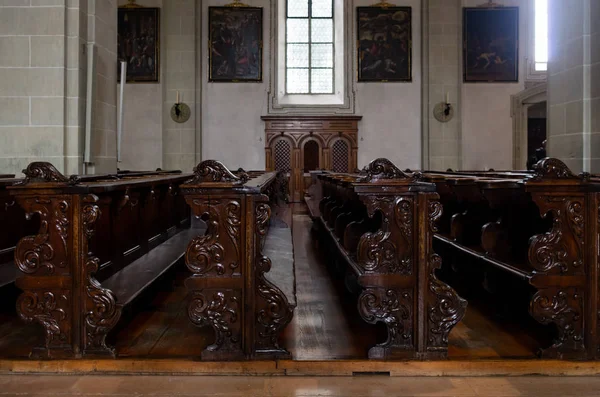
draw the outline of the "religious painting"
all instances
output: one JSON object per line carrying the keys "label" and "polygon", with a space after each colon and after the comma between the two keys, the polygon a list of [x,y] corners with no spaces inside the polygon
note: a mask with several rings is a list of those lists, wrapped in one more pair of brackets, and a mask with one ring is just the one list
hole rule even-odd
{"label": "religious painting", "polygon": [[263,9],[252,7],[209,7],[209,82],[262,82],[262,64],[263,60],[262,47],[263,17]]}
{"label": "religious painting", "polygon": [[412,82],[412,11],[411,7],[373,6],[371,7],[357,7],[358,59],[358,82]]}
{"label": "religious painting", "polygon": [[159,82],[160,54],[159,48],[160,28],[160,9],[156,8],[134,7],[136,8],[120,7],[118,10],[118,81],[121,82],[121,77],[120,62],[124,61],[127,62],[127,71],[126,82]]}
{"label": "religious painting", "polygon": [[518,82],[518,35],[519,13],[518,7],[507,7],[489,8],[481,7],[479,8],[464,8],[463,15],[463,51],[464,55],[463,66],[464,82]]}

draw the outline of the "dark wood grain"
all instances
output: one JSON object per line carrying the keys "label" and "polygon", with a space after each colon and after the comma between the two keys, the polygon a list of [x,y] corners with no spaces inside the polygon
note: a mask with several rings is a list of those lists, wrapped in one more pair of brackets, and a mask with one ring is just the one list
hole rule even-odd
{"label": "dark wood grain", "polygon": [[431,359],[447,357],[449,333],[464,316],[466,303],[453,289],[437,278],[436,272],[442,262],[432,249],[434,223],[441,214],[441,208],[434,190],[435,185],[419,181],[420,174],[400,170],[387,159],[377,159],[370,163],[361,174],[345,174],[323,173],[318,176],[322,189],[319,216],[315,223],[315,237],[324,243],[320,245],[331,260],[332,270],[346,273],[348,289],[358,295],[358,313],[368,324],[383,324],[387,329],[387,340],[370,348],[368,358],[389,360],[410,358]]}
{"label": "dark wood grain", "polygon": [[510,311],[517,312],[528,310],[531,316],[541,324],[553,326],[547,336],[555,334],[553,343],[540,343],[542,356],[556,358],[593,359],[598,357],[598,222],[598,191],[600,187],[597,178],[584,174],[576,176],[559,159],[545,158],[536,165],[534,172],[492,172],[424,173],[424,179],[434,181],[439,189],[445,184],[451,189],[451,194],[441,195],[445,212],[451,215],[450,229],[440,225],[440,232],[436,239],[442,246],[457,278],[469,278],[482,273],[484,289],[495,296],[500,306],[513,305]]}
{"label": "dark wood grain", "polygon": [[[209,324],[214,331],[215,341],[202,352],[201,359],[208,360],[264,359],[289,357],[289,352],[279,344],[279,336],[292,318],[295,305],[295,280],[291,239],[289,232],[281,234],[286,247],[279,246],[276,256],[266,243],[271,229],[285,229],[290,223],[272,217],[279,212],[274,209],[281,198],[280,179],[276,172],[232,172],[218,161],[205,160],[196,167],[194,177],[180,188],[195,216],[204,220],[208,226],[206,232],[193,238],[189,243],[185,257],[186,265],[193,275],[186,280],[186,286],[190,292],[188,315],[191,322],[199,327]],[[275,279],[268,276],[274,268]]]}
{"label": "dark wood grain", "polygon": [[[182,256],[185,247],[181,242],[176,249],[164,242],[190,223],[189,210],[179,192],[179,185],[190,176],[179,173],[161,172],[65,177],[50,163],[36,162],[30,164],[24,172],[26,178],[6,188],[26,215],[38,219],[38,229],[29,236],[21,237],[15,249],[15,263],[20,272],[15,284],[23,291],[17,300],[17,311],[22,320],[39,324],[45,330],[44,344],[33,349],[32,356],[48,358],[94,356],[114,356],[114,349],[106,344],[106,336],[117,324],[121,316],[124,303],[128,303],[162,273],[165,267]],[[109,283],[118,290],[113,291],[100,283],[113,276]],[[162,213],[165,203],[176,210]],[[134,270],[122,271],[133,262]],[[152,247],[163,247],[150,255]]]}

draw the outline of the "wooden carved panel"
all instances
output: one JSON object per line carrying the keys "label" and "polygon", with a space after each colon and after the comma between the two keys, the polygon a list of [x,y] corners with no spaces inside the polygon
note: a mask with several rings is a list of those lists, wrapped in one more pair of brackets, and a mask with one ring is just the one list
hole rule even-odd
{"label": "wooden carved panel", "polygon": [[106,337],[109,331],[114,328],[121,316],[121,309],[117,304],[117,299],[113,292],[102,287],[100,283],[94,278],[99,266],[99,259],[89,250],[89,243],[95,233],[96,224],[102,213],[98,205],[99,197],[90,195],[83,198],[82,202],[81,221],[83,232],[81,250],[83,257],[83,275],[85,294],[84,302],[85,315],[84,354],[104,355],[115,356],[114,349],[106,345]]}
{"label": "wooden carved panel", "polygon": [[192,198],[188,200],[194,214],[204,219],[208,226],[206,233],[193,239],[188,246],[185,258],[186,265],[195,275],[204,276],[239,276],[241,272],[240,263],[241,229],[241,205],[239,199],[228,198],[208,200],[201,198]]}
{"label": "wooden carved panel", "polygon": [[242,357],[242,321],[243,313],[241,291],[237,290],[225,289],[220,290],[206,289],[202,291],[197,291],[192,294],[188,307],[188,316],[193,323],[198,326],[211,326],[215,333],[215,341],[202,352],[202,359],[219,358],[221,354],[230,358],[232,358],[231,354]]}
{"label": "wooden carved panel", "polygon": [[16,307],[20,318],[28,322],[38,322],[45,330],[45,342],[43,347],[34,349],[34,355],[53,357],[60,352],[71,351],[72,342],[71,317],[70,309],[73,297],[71,286],[72,270],[69,265],[70,238],[69,234],[72,217],[71,200],[69,196],[41,196],[39,197],[18,197],[17,200],[29,218],[36,214],[40,216],[40,228],[36,235],[22,238],[17,245],[15,252],[15,263],[23,275],[17,279],[17,286],[24,291],[18,298]]}
{"label": "wooden carved panel", "polygon": [[271,207],[265,203],[257,203],[255,211],[256,222],[255,229],[259,243],[257,248],[258,252],[255,267],[256,290],[255,297],[255,319],[256,334],[255,343],[257,351],[280,356],[289,356],[288,352],[279,346],[278,339],[279,335],[292,319],[293,311],[284,293],[275,285],[265,278],[265,274],[271,270],[271,259],[261,253],[264,240],[268,231],[268,225],[271,215]]}
{"label": "wooden carved panel", "polygon": [[362,198],[371,218],[378,210],[383,216],[381,229],[373,233],[368,232],[361,236],[358,246],[357,257],[358,265],[368,272],[401,274],[408,275],[413,274],[413,239],[414,201],[412,197],[376,196]]}
{"label": "wooden carved panel", "polygon": [[[265,121],[265,140],[266,170],[275,170],[278,150],[276,146],[280,140],[285,139],[292,143],[292,159],[290,181],[290,197],[292,201],[299,202],[303,200],[305,190],[309,187],[305,185],[304,170],[306,157],[304,152],[305,144],[309,139],[315,141],[319,147],[319,167],[326,170],[341,169],[345,169],[345,172],[353,172],[357,167],[358,135],[358,123],[362,117],[354,116],[266,116],[261,118]],[[345,152],[347,156],[345,160],[340,160],[339,156]],[[335,145],[340,141],[344,142],[345,146]]]}

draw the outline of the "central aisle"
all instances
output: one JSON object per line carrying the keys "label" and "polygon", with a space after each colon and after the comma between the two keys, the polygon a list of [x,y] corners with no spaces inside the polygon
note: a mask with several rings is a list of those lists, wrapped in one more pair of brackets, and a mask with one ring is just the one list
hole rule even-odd
{"label": "central aisle", "polygon": [[320,256],[311,239],[310,231],[312,222],[308,215],[293,214],[293,234],[298,306],[295,310],[293,320],[286,329],[282,343],[288,348],[295,360],[313,360],[358,359],[366,358],[368,347],[376,343],[375,332],[376,328],[367,324],[359,317],[353,297],[344,290],[343,280],[335,280],[327,268],[327,259]]}

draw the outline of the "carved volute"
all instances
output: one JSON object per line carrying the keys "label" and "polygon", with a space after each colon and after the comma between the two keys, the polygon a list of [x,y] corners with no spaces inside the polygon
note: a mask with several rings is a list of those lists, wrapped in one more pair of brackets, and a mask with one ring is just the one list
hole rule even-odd
{"label": "carved volute", "polygon": [[72,184],[76,184],[78,181],[78,176],[73,176],[68,178],[59,172],[51,163],[45,162],[31,162],[25,170],[22,171],[25,177],[22,181],[17,184],[22,186],[32,184],[49,183]]}
{"label": "carved volute", "polygon": [[421,174],[414,172],[406,172],[401,170],[393,164],[390,160],[383,158],[379,158],[370,162],[362,171],[360,181],[363,182],[372,182],[380,180],[399,180],[416,181],[421,178]]}
{"label": "carved volute", "polygon": [[237,173],[237,175],[233,173],[219,161],[211,160],[206,160],[198,164],[194,169],[194,178],[185,183],[189,185],[196,185],[204,183],[231,183],[237,185],[241,185],[245,183],[250,179],[247,173],[240,169]]}

